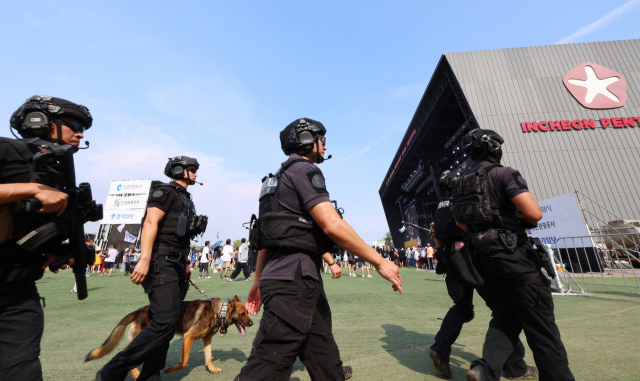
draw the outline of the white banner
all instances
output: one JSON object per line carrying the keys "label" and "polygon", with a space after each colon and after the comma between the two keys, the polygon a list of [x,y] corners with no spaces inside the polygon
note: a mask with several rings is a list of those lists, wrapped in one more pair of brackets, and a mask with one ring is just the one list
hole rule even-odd
{"label": "white banner", "polygon": [[131,243],[135,243],[137,239],[137,237],[131,234],[127,231],[125,229],[125,234],[124,241]]}
{"label": "white banner", "polygon": [[110,182],[111,183],[108,195],[118,195],[130,193],[135,194],[141,194],[148,195],[151,185],[152,180],[115,180]]}
{"label": "white banner", "polygon": [[[537,229],[528,229],[529,235],[540,238],[543,244],[551,244],[554,249],[557,248],[556,243],[559,238],[567,237],[588,236],[590,235],[585,222],[578,202],[574,193],[569,193],[539,202],[538,203],[543,213],[543,217],[538,223]],[[561,244],[561,248],[572,247],[593,247],[592,239],[563,240]]]}
{"label": "white banner", "polygon": [[125,226],[124,222],[123,224],[119,225],[117,228],[118,232],[121,233]]}
{"label": "white banner", "polygon": [[121,211],[113,210],[104,210],[104,219],[99,223],[104,224],[117,224],[119,225],[123,223],[130,224],[137,224],[141,223],[142,218],[144,215],[146,209],[136,209],[134,210],[125,210]]}
{"label": "white banner", "polygon": [[124,195],[108,196],[104,205],[104,209],[107,210],[107,209],[116,211],[128,209],[146,209],[146,203],[148,198],[148,194],[143,195],[139,195],[127,196]]}

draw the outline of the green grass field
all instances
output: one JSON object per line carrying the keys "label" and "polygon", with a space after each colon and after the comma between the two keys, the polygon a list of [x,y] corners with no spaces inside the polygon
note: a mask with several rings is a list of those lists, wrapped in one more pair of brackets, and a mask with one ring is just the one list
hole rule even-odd
{"label": "green grass field", "polygon": [[[402,269],[404,295],[392,292],[391,285],[372,271],[373,278],[355,278],[344,276],[336,281],[324,274],[325,287],[333,313],[334,333],[344,363],[354,367],[353,380],[435,380],[442,379],[432,365],[427,352],[451,303],[442,277],[430,272]],[[84,355],[102,343],[120,319],[128,313],[148,303],[142,288],[134,285],[116,269],[111,278],[99,278],[94,274],[87,278],[90,297],[80,302],[70,290],[75,282],[69,270],[56,275],[49,273],[37,284],[41,296],[46,297],[45,324],[41,358],[45,380],[93,380],[96,372],[110,357],[84,363]],[[570,366],[577,380],[640,380],[637,357],[640,350],[640,289],[585,285],[592,297],[554,296],[556,318],[569,356]],[[189,363],[185,369],[162,377],[166,380],[232,380],[247,360],[260,315],[254,319],[255,326],[247,329],[247,336],[243,337],[233,328],[224,337],[215,335],[211,344],[215,365],[224,369],[221,374],[211,374],[205,369],[201,342],[194,343]],[[483,341],[491,313],[476,294],[476,318],[466,325],[453,349],[451,362],[454,379],[464,380],[469,363],[481,355]],[[227,282],[216,278],[194,281],[212,297],[232,298],[236,294],[245,302],[251,282]],[[172,341],[167,360],[167,367],[178,364],[182,340],[179,336]],[[290,380],[310,380],[302,364],[297,362]],[[201,295],[191,288],[186,299],[198,299]],[[526,360],[533,365],[532,353],[527,349]]]}

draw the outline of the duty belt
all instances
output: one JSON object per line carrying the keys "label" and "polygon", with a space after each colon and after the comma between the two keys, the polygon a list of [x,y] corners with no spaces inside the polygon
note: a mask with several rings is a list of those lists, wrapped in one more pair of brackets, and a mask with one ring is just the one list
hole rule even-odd
{"label": "duty belt", "polygon": [[187,257],[189,249],[188,247],[184,248],[179,247],[159,246],[155,253],[156,255],[169,256],[182,256]]}

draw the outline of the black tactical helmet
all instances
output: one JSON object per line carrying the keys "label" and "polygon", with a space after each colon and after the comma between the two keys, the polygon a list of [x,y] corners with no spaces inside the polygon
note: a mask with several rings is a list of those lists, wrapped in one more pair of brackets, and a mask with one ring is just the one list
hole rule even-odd
{"label": "black tactical helmet", "polygon": [[312,149],[315,141],[317,140],[319,136],[323,136],[326,134],[326,130],[322,123],[308,118],[301,118],[295,120],[286,127],[280,134],[281,147],[284,153],[288,155],[302,151],[307,151]]}
{"label": "black tactical helmet", "polygon": [[169,177],[173,179],[184,179],[184,171],[190,166],[194,166],[199,170],[199,164],[197,159],[185,156],[175,156],[177,157],[170,158],[164,169],[164,174]]}
{"label": "black tactical helmet", "polygon": [[498,163],[502,156],[501,146],[504,142],[504,139],[497,133],[495,131],[482,129],[476,129],[462,137],[462,149],[474,160],[483,158],[496,160]]}
{"label": "black tactical helmet", "polygon": [[93,119],[88,109],[84,106],[59,98],[48,96],[32,96],[13,113],[10,119],[10,126],[18,131],[23,138],[28,138],[37,137],[45,139],[51,130],[53,122],[57,124],[58,130],[58,137],[57,142],[62,144],[61,135],[62,120],[64,116],[70,117],[76,119],[85,130],[89,129],[92,125]]}

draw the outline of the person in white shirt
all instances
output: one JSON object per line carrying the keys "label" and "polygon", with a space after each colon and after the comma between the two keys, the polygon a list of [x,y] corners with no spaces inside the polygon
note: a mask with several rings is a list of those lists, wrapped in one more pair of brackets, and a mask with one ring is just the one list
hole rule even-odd
{"label": "person in white shirt", "polygon": [[222,262],[222,266],[220,270],[220,279],[222,279],[223,277],[223,270],[224,272],[224,279],[228,279],[227,274],[229,267],[230,269],[231,263],[231,255],[234,250],[232,245],[231,247],[231,241],[232,240],[228,239],[226,241],[226,245],[223,247],[222,252],[221,260]]}
{"label": "person in white shirt", "polygon": [[110,245],[110,247],[107,253],[107,256],[105,260],[105,265],[103,269],[101,274],[97,277],[102,277],[104,273],[109,268],[109,272],[108,277],[110,277],[115,264],[116,259],[118,255],[118,251],[116,250],[114,245]]}
{"label": "person in white shirt", "polygon": [[[209,264],[211,260],[210,251],[209,244],[210,246],[210,241],[206,241],[199,260],[200,263],[199,278],[211,278],[209,275]],[[203,270],[205,273],[204,277],[203,275]]]}
{"label": "person in white shirt", "polygon": [[249,247],[246,242],[246,238],[241,238],[241,245],[238,250],[240,254],[234,270],[231,276],[228,280],[232,283],[242,270],[246,281],[250,281],[250,271],[247,263],[248,259]]}

